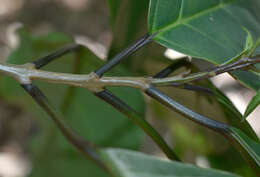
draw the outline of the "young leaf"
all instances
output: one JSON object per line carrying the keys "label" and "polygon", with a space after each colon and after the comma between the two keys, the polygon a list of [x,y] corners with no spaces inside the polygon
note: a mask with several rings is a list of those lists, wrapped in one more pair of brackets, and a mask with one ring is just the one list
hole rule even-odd
{"label": "young leaf", "polygon": [[193,165],[170,161],[165,160],[158,158],[146,155],[139,152],[130,151],[118,149],[105,149],[101,151],[101,156],[103,156],[104,161],[108,166],[112,172],[115,176],[126,177],[182,177],[186,176],[193,177],[238,177],[237,175],[217,170],[200,168]]}
{"label": "young leaf", "polygon": [[258,90],[258,92],[256,94],[251,100],[248,106],[247,107],[247,108],[244,115],[245,118],[248,117],[249,114],[255,110],[256,107],[257,109],[257,107],[260,103],[260,90]]}

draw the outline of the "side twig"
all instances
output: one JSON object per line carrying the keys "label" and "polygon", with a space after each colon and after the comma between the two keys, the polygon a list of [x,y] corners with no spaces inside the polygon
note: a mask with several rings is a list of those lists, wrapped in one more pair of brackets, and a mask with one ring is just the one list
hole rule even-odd
{"label": "side twig", "polygon": [[241,58],[241,59],[235,62],[223,65],[218,66],[203,72],[195,73],[185,77],[171,77],[160,79],[154,79],[150,82],[156,86],[165,86],[174,84],[174,86],[183,85],[183,84],[196,81],[213,77],[220,74],[227,72],[231,72],[237,70],[246,69],[251,66],[257,63],[260,63],[260,58]]}

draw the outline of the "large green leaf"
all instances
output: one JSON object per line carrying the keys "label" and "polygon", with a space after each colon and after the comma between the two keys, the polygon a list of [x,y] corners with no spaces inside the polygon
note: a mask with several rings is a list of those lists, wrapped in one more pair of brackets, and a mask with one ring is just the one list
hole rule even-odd
{"label": "large green leaf", "polygon": [[[67,122],[85,138],[101,146],[108,146],[134,149],[138,148],[143,136],[142,131],[120,113],[102,101],[95,97],[92,93],[85,89],[79,88],[71,88],[54,84],[35,82],[50,99],[51,102],[57,107],[61,107],[65,116]],[[2,77],[0,90],[0,94],[11,103],[23,106],[27,111],[32,113],[37,119],[40,132],[33,136],[33,140],[30,146],[33,152],[32,156],[34,167],[32,171],[32,176],[72,176],[76,174],[79,176],[107,176],[104,172],[83,157],[64,139],[48,117],[32,100],[23,90],[16,81],[10,78]],[[33,36],[23,28],[19,33],[21,44],[15,51],[11,53],[8,59],[8,63],[22,64],[51,52],[66,44],[74,42],[71,37],[58,33],[51,33],[47,35]],[[76,67],[77,73],[89,73],[104,63],[89,51],[85,48],[76,54],[70,54],[54,62],[44,69],[54,71],[67,72],[72,73],[75,69],[74,67],[75,59],[79,59]],[[136,89],[122,88],[114,88],[110,90],[120,97],[135,108],[138,112],[144,115],[144,102],[140,93]],[[124,68],[120,67],[108,75],[117,75],[126,74],[127,72]]]}
{"label": "large green leaf", "polygon": [[111,169],[115,176],[124,177],[185,177],[227,177],[239,177],[233,174],[221,171],[210,169],[205,169],[197,167],[193,165],[180,163],[179,162],[169,161],[157,158],[150,156],[137,152],[117,149],[106,149],[101,151],[101,153],[105,162]]}
{"label": "large green leaf", "polygon": [[[259,8],[259,4],[254,0],[195,0],[150,0],[149,21],[149,34],[155,34],[154,40],[162,45],[176,50],[194,57],[203,59],[215,64],[221,64],[227,62],[243,53],[246,46],[247,35],[247,29],[252,35],[255,41],[260,35],[260,25],[258,21],[257,11],[253,8]],[[245,73],[237,72],[233,74],[240,79],[244,83],[248,86],[256,90],[260,89],[260,79],[259,75],[247,72]],[[251,83],[250,78],[255,77],[254,83]]]}

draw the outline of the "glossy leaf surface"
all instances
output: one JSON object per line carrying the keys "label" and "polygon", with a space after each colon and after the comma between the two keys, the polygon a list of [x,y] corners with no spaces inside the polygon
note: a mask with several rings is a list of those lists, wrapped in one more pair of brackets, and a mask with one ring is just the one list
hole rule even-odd
{"label": "glossy leaf surface", "polygon": [[[171,48],[196,58],[200,58],[215,64],[222,64],[230,61],[243,53],[247,47],[246,43],[248,35],[247,30],[252,34],[254,40],[260,36],[259,12],[256,11],[257,6],[259,10],[259,3],[253,0],[206,0],[208,1],[200,0],[150,0],[149,22],[148,20],[150,34],[156,34],[154,40],[166,47]],[[260,87],[260,76],[250,72],[240,72],[238,71],[233,74],[246,85],[251,88],[257,91]],[[254,83],[249,79],[254,78]]]}
{"label": "glossy leaf surface", "polygon": [[146,155],[138,152],[116,149],[107,149],[101,151],[103,158],[112,171],[116,176],[125,177],[185,177],[199,177],[239,177],[233,174],[221,171],[209,169],[205,169],[197,167],[192,165],[170,161],[165,160]]}

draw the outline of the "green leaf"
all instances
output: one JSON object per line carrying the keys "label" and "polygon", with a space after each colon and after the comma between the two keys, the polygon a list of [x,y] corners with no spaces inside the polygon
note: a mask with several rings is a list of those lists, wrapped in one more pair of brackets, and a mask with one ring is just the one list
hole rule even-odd
{"label": "green leaf", "polygon": [[[83,137],[101,146],[109,146],[134,149],[138,148],[143,137],[143,132],[123,115],[115,110],[109,105],[95,97],[93,94],[86,89],[80,88],[72,88],[55,84],[36,82],[36,83],[57,108],[62,108],[66,122]],[[88,175],[93,176],[107,176],[104,171],[100,170],[96,165],[82,157],[63,137],[53,124],[50,119],[32,100],[23,90],[16,81],[7,77],[2,77],[1,80],[0,94],[9,102],[13,104],[18,104],[32,114],[36,119],[38,127],[38,133],[34,135],[30,145],[32,153],[33,167],[31,176],[72,176],[76,174],[80,177]],[[34,36],[25,29],[19,31],[21,43],[19,47],[11,53],[8,59],[8,63],[21,64],[29,62],[39,57],[47,54],[69,43],[73,42],[72,38],[60,33],[51,33],[46,35]],[[76,70],[79,73],[83,73],[87,74],[103,64],[104,62],[91,53],[87,48],[83,48],[78,54],[69,54],[52,63],[43,69],[58,72],[72,73]],[[141,115],[145,115],[145,104],[142,96],[137,90],[128,88],[112,88],[111,91],[135,108]],[[107,75],[127,75],[128,71],[122,67],[118,67],[111,72]]]}
{"label": "green leaf", "polygon": [[247,108],[244,115],[245,118],[248,117],[249,114],[255,110],[256,107],[257,109],[257,107],[260,103],[260,90],[258,90],[258,92],[256,94],[251,100],[248,106],[247,107]]}
{"label": "green leaf", "polygon": [[[244,119],[243,115],[239,112],[230,100],[220,91],[216,89],[211,89],[213,90],[217,100],[223,108],[223,110],[226,115],[229,125],[231,125],[231,131],[229,136],[231,136],[230,141],[234,146],[238,148],[239,152],[244,155],[243,156],[249,163],[257,173],[256,174],[260,173],[260,168],[258,159],[255,160],[255,156],[254,154],[258,151],[260,151],[256,148],[248,148],[246,144],[245,145],[245,140],[249,140],[250,142],[254,142],[259,148],[260,146],[260,142],[256,134],[250,125],[247,121],[243,121]],[[248,138],[241,139],[241,137],[246,137]]]}
{"label": "green leaf", "polygon": [[237,23],[226,9],[238,1],[228,0],[223,1],[219,0],[211,0],[207,1],[201,0],[194,1],[190,0],[168,0],[164,1],[156,0],[151,0],[149,16],[149,32],[152,34],[157,33],[154,39],[166,47],[176,49],[191,56],[208,60],[208,61],[220,64],[225,62],[236,56],[244,50],[245,43],[247,36],[246,31]]}
{"label": "green leaf", "polygon": [[260,162],[258,158],[255,158],[255,154],[259,152],[260,152],[258,149],[253,147],[253,146],[248,148],[248,145],[245,143],[254,144],[258,147],[260,147],[260,142],[255,132],[247,121],[242,121],[245,120],[243,116],[237,109],[233,104],[221,91],[216,88],[212,86],[210,86],[215,95],[217,100],[222,107],[225,114],[231,130],[228,134],[229,139],[232,144],[236,147],[243,156],[249,163],[251,167],[253,166],[252,170],[253,168],[257,173],[255,174],[259,174],[260,170],[259,162]]}
{"label": "green leaf", "polygon": [[257,165],[258,170],[259,172],[260,164],[260,143],[255,142],[255,141],[250,138],[244,133],[239,129],[232,127],[231,128],[231,135],[239,144],[253,160]]}
{"label": "green leaf", "polygon": [[[260,35],[260,26],[256,9],[259,8],[259,4],[254,0],[201,0],[150,0],[149,19],[148,21],[150,34],[156,34],[154,40],[166,47],[171,48],[196,58],[200,58],[215,64],[221,64],[229,62],[233,59],[241,56],[248,46],[248,36],[246,29],[252,34],[253,39],[256,40]],[[252,84],[249,77],[255,77],[256,81],[254,82],[260,81],[260,77],[251,72],[243,73],[239,73],[235,72],[234,75],[246,85],[256,90],[260,89],[260,84]]]}
{"label": "green leaf", "polygon": [[219,104],[221,105],[226,116],[227,122],[228,120],[229,125],[236,127],[240,129],[244,132],[251,138],[256,141],[259,142],[259,140],[255,132],[247,121],[242,121],[244,120],[243,116],[237,109],[234,105],[221,91],[216,88],[213,87],[215,86],[210,85],[211,88]]}
{"label": "green leaf", "polygon": [[186,176],[193,177],[239,177],[233,174],[217,170],[200,168],[193,165],[187,164],[171,161],[161,159],[150,156],[137,152],[118,149],[106,149],[101,151],[101,153],[105,162],[110,168],[115,176],[126,177],[182,177]]}
{"label": "green leaf", "polygon": [[[243,85],[256,91],[260,89],[260,75],[256,73],[252,72],[251,72],[240,70],[236,71],[234,71],[232,72],[232,76],[240,81]],[[254,65],[259,69],[260,69],[260,66],[258,65]]]}

